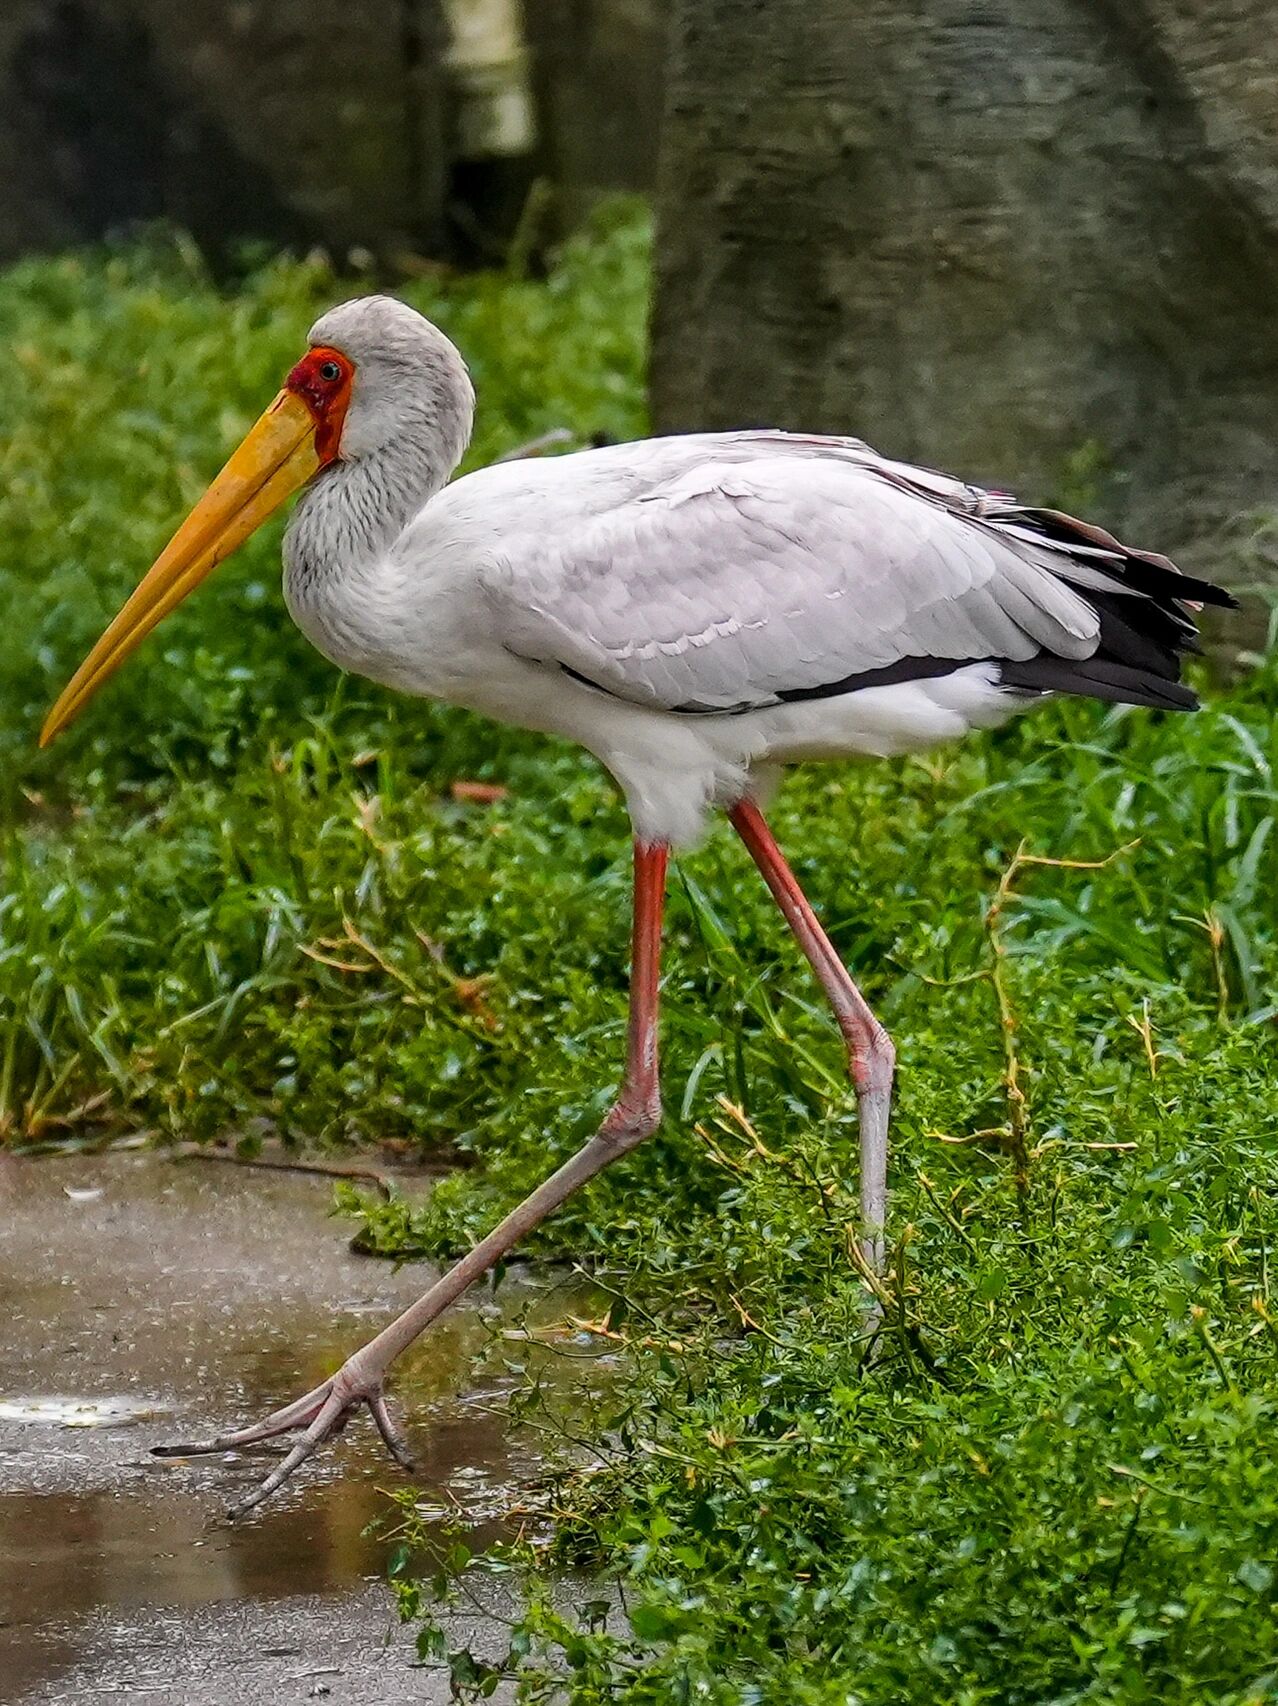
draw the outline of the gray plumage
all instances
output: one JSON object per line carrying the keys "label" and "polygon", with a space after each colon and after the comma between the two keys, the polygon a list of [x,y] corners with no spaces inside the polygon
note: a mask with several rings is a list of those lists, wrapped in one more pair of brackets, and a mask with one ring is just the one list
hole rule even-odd
{"label": "gray plumage", "polygon": [[598,462],[642,452],[647,475],[619,498],[605,479],[606,501],[521,544],[517,577],[495,567],[485,579],[502,636],[519,656],[558,665],[617,698],[647,707],[686,712],[737,712],[816,694],[918,660],[918,674],[936,673],[935,661],[1027,664],[1040,656],[1080,663],[1101,651],[1104,619],[1094,595],[1120,598],[1138,628],[1151,592],[1131,579],[1130,563],[1165,579],[1170,595],[1157,600],[1161,639],[1192,639],[1192,623],[1173,606],[1179,583],[1166,560],[1128,553],[1115,539],[1064,519],[1063,537],[1051,537],[1040,513],[943,475],[890,462],[856,440],[745,433],[660,440],[590,454]]}

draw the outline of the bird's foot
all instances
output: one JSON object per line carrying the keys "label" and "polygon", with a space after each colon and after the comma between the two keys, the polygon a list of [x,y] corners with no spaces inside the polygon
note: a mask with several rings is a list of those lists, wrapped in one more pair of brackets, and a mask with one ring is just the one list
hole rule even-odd
{"label": "bird's foot", "polygon": [[178,1458],[227,1452],[306,1429],[282,1461],[249,1497],[228,1510],[231,1520],[241,1517],[272,1495],[324,1443],[338,1434],[358,1408],[365,1404],[392,1458],[410,1472],[414,1466],[406,1440],[391,1415],[384,1392],[384,1369],[363,1366],[357,1352],[331,1377],[259,1423],[203,1441],[152,1447],[152,1456]]}

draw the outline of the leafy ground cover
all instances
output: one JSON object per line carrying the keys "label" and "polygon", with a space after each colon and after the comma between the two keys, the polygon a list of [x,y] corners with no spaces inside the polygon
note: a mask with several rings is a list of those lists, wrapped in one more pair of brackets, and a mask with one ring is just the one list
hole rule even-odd
{"label": "leafy ground cover", "polygon": [[[855,1248],[855,1114],[836,1040],[745,857],[722,835],[680,862],[673,885],[665,994],[666,1127],[542,1231],[533,1253],[587,1258],[616,1299],[605,1328],[627,1345],[625,1378],[591,1420],[590,1471],[569,1467],[554,1487],[554,1529],[465,1570],[518,1572],[528,1600],[506,1651],[452,1655],[409,1558],[398,1589],[430,1655],[481,1694],[514,1669],[529,1700],[772,1703],[1263,1701],[1278,1698],[1278,1495],[1274,1474],[1278,1108],[1274,1021],[1278,670],[1267,663],[1193,719],[1062,704],[929,760],[805,771],[785,790],[775,822],[839,946],[897,1039],[901,1065],[893,1166],[893,1263],[872,1348]],[[180,512],[277,383],[317,309],[349,288],[316,263],[269,262],[221,292],[177,243],[26,265],[0,277],[0,332],[17,374],[0,462],[0,750],[5,786],[0,889],[0,1123],[9,1144],[80,1141],[128,1124],[183,1138],[273,1128],[297,1142],[401,1140],[468,1159],[421,1211],[349,1199],[368,1247],[397,1255],[455,1250],[579,1142],[605,1107],[623,1046],[628,865],[624,817],[608,782],[575,752],[335,678],[289,629],[276,592],[275,538],[259,541],[180,614],[50,756],[31,751],[41,711]],[[420,283],[407,292],[467,349],[481,393],[479,460],[551,427],[624,436],[640,431],[646,234],[641,219],[614,214],[540,283],[500,276]],[[569,1610],[548,1584],[567,1565],[619,1582],[624,1614]]]}

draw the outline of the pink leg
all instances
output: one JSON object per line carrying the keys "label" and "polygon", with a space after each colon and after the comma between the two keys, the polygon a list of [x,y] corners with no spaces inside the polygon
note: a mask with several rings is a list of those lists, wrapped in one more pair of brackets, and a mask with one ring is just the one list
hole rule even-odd
{"label": "pink leg", "polygon": [[756,803],[744,798],[728,815],[755,862],[832,1005],[849,1052],[851,1073],[857,1092],[860,1131],[861,1197],[865,1259],[880,1270],[884,1257],[883,1233],[887,1204],[886,1180],[888,1124],[895,1063],[894,1046],[842,963],[784,857]]}
{"label": "pink leg", "polygon": [[634,851],[635,882],[630,1009],[626,1070],[618,1097],[595,1136],[402,1314],[347,1360],[334,1376],[258,1424],[199,1443],[156,1447],[155,1455],[177,1457],[222,1452],[305,1427],[304,1435],[252,1496],[231,1514],[240,1515],[268,1497],[327,1439],[339,1431],[353,1410],[366,1403],[388,1448],[398,1461],[411,1468],[407,1449],[387,1410],[383,1390],[385,1376],[395,1358],[473,1283],[580,1186],[652,1133],[661,1121],[657,1032],[661,928],[669,848],[636,841]]}

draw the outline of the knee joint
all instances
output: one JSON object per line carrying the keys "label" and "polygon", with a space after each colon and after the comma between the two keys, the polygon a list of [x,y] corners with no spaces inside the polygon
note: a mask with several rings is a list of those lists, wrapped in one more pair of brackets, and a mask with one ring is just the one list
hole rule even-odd
{"label": "knee joint", "polygon": [[858,1092],[891,1090],[895,1073],[896,1055],[895,1047],[888,1033],[876,1019],[869,1029],[860,1029],[848,1038],[851,1054],[852,1076]]}
{"label": "knee joint", "polygon": [[657,1131],[662,1119],[662,1107],[659,1089],[654,1088],[650,1093],[632,1098],[623,1096],[613,1105],[599,1134],[622,1150],[634,1147]]}

